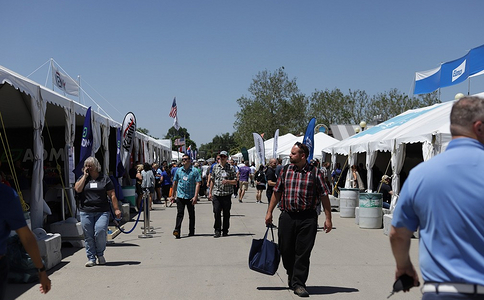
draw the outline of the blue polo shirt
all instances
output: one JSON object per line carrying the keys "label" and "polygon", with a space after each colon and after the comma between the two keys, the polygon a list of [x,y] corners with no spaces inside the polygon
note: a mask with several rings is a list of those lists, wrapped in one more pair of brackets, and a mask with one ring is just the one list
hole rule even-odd
{"label": "blue polo shirt", "polygon": [[175,173],[173,181],[177,181],[177,197],[184,199],[190,199],[195,196],[196,184],[197,182],[201,182],[201,178],[200,173],[197,169],[191,166],[187,169],[184,167],[179,167]]}
{"label": "blue polo shirt", "polygon": [[9,235],[12,230],[17,230],[23,227],[27,226],[23,213],[21,206],[19,197],[17,193],[10,187],[4,184],[0,183],[0,251],[0,255],[5,255],[7,251],[7,240]]}
{"label": "blue polo shirt", "polygon": [[425,281],[441,282],[484,284],[484,183],[482,175],[484,168],[484,146],[475,139],[467,138],[457,138],[450,142],[445,152],[423,163],[412,169],[402,188],[393,216],[392,225],[396,227],[404,227],[414,232],[420,226],[419,253],[419,259],[422,276]]}

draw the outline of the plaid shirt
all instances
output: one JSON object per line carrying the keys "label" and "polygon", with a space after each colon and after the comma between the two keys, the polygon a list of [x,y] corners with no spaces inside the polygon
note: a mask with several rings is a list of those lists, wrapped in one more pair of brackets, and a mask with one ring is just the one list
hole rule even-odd
{"label": "plaid shirt", "polygon": [[213,190],[213,194],[216,196],[225,196],[233,194],[233,185],[229,184],[222,184],[222,180],[232,180],[236,179],[236,174],[234,170],[230,164],[226,163],[224,168],[221,164],[214,165],[211,175],[211,179],[214,183]]}
{"label": "plaid shirt", "polygon": [[[302,170],[298,170],[294,164],[289,165],[286,172],[282,170],[274,188],[274,192],[278,192],[282,193],[280,204],[281,211],[296,212],[307,210],[315,210],[317,205],[320,201],[320,195],[328,195],[328,189],[324,181],[322,172],[317,168],[306,163]],[[316,195],[314,195],[314,191],[316,191]]]}
{"label": "plaid shirt", "polygon": [[200,173],[197,169],[191,166],[185,171],[185,167],[181,167],[176,170],[173,180],[177,182],[177,186],[176,197],[184,199],[190,199],[195,196],[196,186],[196,182],[201,182],[201,178]]}

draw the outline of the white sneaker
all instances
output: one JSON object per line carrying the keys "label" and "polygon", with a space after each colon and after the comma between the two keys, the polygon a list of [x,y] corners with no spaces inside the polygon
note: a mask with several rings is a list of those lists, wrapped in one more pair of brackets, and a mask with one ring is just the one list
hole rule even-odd
{"label": "white sneaker", "polygon": [[106,260],[105,260],[104,256],[98,256],[98,264],[100,265],[104,265],[106,264]]}
{"label": "white sneaker", "polygon": [[85,267],[92,267],[96,265],[96,262],[91,260],[90,259],[87,263],[86,261]]}

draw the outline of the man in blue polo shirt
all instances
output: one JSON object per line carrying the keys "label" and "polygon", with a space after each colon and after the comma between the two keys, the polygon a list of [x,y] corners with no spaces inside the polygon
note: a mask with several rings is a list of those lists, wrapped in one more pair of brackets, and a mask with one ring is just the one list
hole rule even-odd
{"label": "man in blue polo shirt", "polygon": [[7,250],[7,240],[10,234],[11,230],[15,230],[23,246],[31,258],[34,265],[38,272],[40,284],[40,289],[41,293],[45,293],[49,292],[51,288],[51,284],[42,261],[36,238],[26,223],[22,210],[18,194],[11,188],[4,184],[0,183],[0,269],[0,299],[4,299],[5,296],[8,271],[8,266],[6,254]]}
{"label": "man in blue polo shirt", "polygon": [[410,240],[414,231],[419,230],[419,257],[421,273],[425,282],[422,288],[423,295],[422,299],[484,299],[484,211],[483,206],[484,184],[480,175],[484,169],[484,99],[476,97],[463,97],[455,103],[450,114],[450,130],[453,138],[445,152],[419,165],[412,170],[403,187],[393,217],[390,238],[392,249],[396,262],[396,278],[404,274],[413,277],[415,286],[418,281],[418,276],[409,256]]}
{"label": "man in blue polo shirt", "polygon": [[183,219],[185,206],[187,207],[189,218],[189,236],[195,236],[195,209],[194,205],[197,203],[201,180],[200,172],[191,165],[191,161],[189,156],[185,154],[182,158],[183,167],[178,168],[173,179],[173,196],[171,200],[176,199],[177,207],[177,215],[175,228],[173,234],[178,240],[181,236],[181,226]]}

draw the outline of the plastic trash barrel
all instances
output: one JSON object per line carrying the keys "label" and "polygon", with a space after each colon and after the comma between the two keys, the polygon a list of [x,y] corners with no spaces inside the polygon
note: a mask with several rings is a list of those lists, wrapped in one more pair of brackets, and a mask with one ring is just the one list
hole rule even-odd
{"label": "plastic trash barrel", "polygon": [[362,228],[377,229],[382,228],[383,220],[382,204],[383,200],[382,197],[382,193],[360,193],[359,198],[359,227]]}
{"label": "plastic trash barrel", "polygon": [[355,208],[357,205],[358,198],[359,196],[359,189],[347,188],[341,188],[340,191],[340,217],[343,218],[355,218]]}
{"label": "plastic trash barrel", "polygon": [[124,197],[125,202],[131,203],[129,204],[132,206],[136,206],[136,205],[135,186],[124,186],[123,185],[122,190]]}

